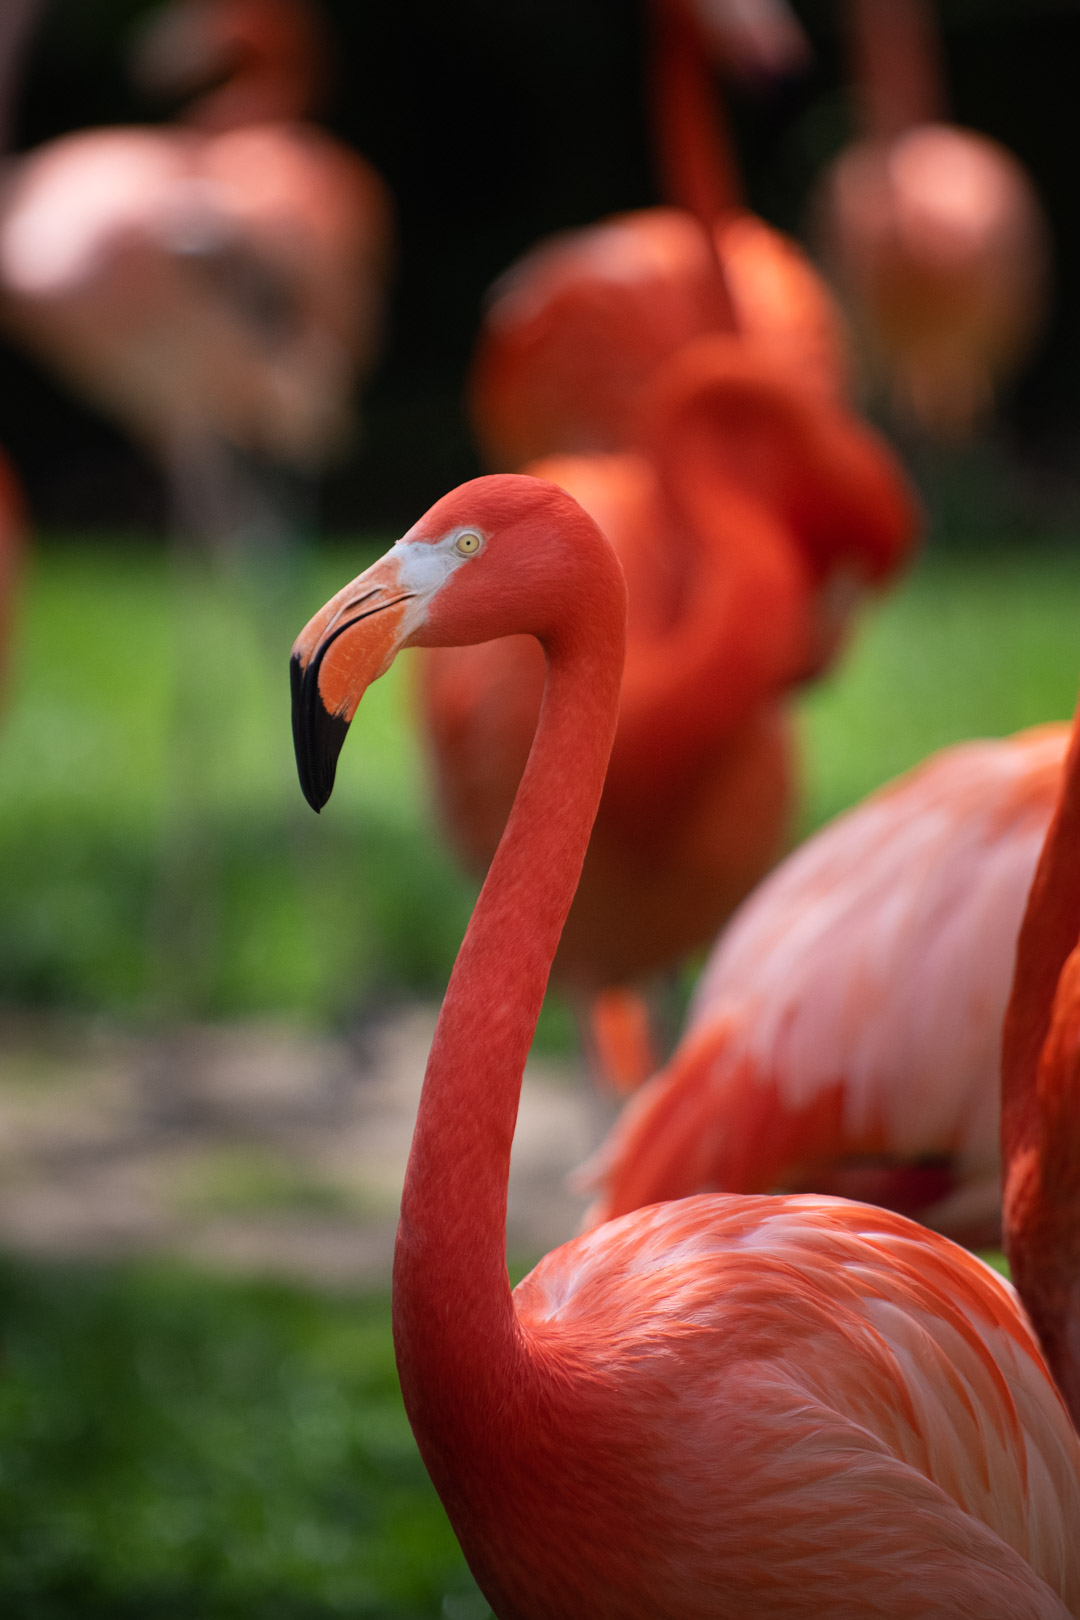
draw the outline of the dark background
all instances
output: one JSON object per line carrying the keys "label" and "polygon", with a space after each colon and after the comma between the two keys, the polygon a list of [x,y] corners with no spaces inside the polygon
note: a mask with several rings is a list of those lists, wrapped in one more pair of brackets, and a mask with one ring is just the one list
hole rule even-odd
{"label": "dark background", "polygon": [[[338,44],[338,81],[322,121],[374,161],[394,191],[399,211],[400,257],[385,358],[367,393],[364,437],[324,482],[321,523],[331,530],[400,527],[446,488],[477,470],[458,399],[485,287],[519,252],[545,232],[655,201],[644,115],[642,10],[628,0],[326,0]],[[1080,130],[1080,0],[949,0],[940,7],[955,118],[1003,140],[1030,166],[1052,219],[1057,257],[1056,309],[1034,361],[1004,403],[992,449],[994,467],[1009,466],[1040,504],[1075,509],[1080,489],[1080,245],[1076,175]],[[6,345],[0,351],[0,436],[25,480],[35,521],[47,527],[160,530],[166,506],[158,472],[109,425],[66,395],[28,359]],[[729,104],[749,202],[770,220],[798,233],[814,175],[849,134],[837,0],[795,0],[817,54],[811,74],[765,97],[729,90]],[[16,146],[24,149],[70,129],[161,116],[137,100],[125,78],[125,45],[148,0],[50,0],[35,31],[25,65],[16,119]]]}

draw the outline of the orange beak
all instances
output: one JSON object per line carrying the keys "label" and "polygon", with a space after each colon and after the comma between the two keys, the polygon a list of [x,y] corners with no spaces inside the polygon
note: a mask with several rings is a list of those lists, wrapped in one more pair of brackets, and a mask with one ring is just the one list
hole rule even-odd
{"label": "orange beak", "polygon": [[350,723],[366,688],[388,669],[410,630],[406,607],[416,593],[404,586],[399,576],[397,560],[391,552],[339,592],[311,620],[294,643],[291,662],[292,714],[295,752],[301,788],[308,803],[317,813],[327,803],[333,788],[337,761]]}

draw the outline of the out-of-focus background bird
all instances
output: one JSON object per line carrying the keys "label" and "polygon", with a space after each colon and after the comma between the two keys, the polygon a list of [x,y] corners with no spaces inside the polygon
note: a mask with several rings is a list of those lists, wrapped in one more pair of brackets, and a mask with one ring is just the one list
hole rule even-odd
{"label": "out-of-focus background bird", "polygon": [[306,0],[177,0],[147,22],[135,59],[141,78],[161,91],[194,92],[209,84],[180,126],[100,129],[51,141],[24,156],[7,181],[0,225],[0,317],[8,330],[158,454],[173,476],[182,517],[209,542],[242,525],[243,513],[231,512],[225,453],[234,450],[309,469],[324,461],[346,433],[354,375],[370,366],[377,350],[390,248],[391,209],[384,183],[359,156],[299,119],[316,92],[325,46]]}
{"label": "out-of-focus background bird", "polygon": [[516,469],[550,452],[618,451],[633,441],[640,395],[658,366],[686,341],[707,331],[734,330],[827,395],[841,393],[848,369],[844,334],[829,294],[797,245],[747,211],[717,92],[715,57],[740,60],[738,45],[743,40],[752,59],[779,71],[792,66],[791,54],[753,51],[755,9],[716,7],[726,31],[709,30],[701,8],[679,0],[651,0],[649,14],[651,114],[656,167],[669,207],[640,210],[541,242],[496,282],[481,330],[470,381],[470,412],[482,459],[492,469]]}
{"label": "out-of-focus background bird", "polygon": [[838,156],[818,185],[817,209],[822,246],[863,342],[868,369],[885,389],[897,418],[941,438],[966,436],[990,413],[996,389],[1023,363],[1046,318],[1049,260],[1048,227],[1032,182],[1019,160],[997,141],[945,121],[947,102],[933,0],[846,0],[860,137]]}
{"label": "out-of-focus background bird", "polygon": [[1039,851],[1059,792],[1068,728],[1049,725],[1000,742],[959,743],[842,816],[793,853],[742,907],[720,938],[698,982],[685,1033],[667,1068],[637,1097],[595,1159],[602,1189],[591,1216],[599,1222],[641,1205],[703,1191],[814,1191],[881,1203],[974,1247],[1000,1242],[1000,1035],[1020,923]]}
{"label": "out-of-focus background bird", "polygon": [[[776,858],[788,837],[796,798],[789,721],[783,706],[796,684],[830,662],[856,594],[889,578],[911,546],[916,522],[911,495],[884,445],[845,408],[813,393],[747,339],[720,335],[684,346],[645,388],[637,448],[619,455],[553,456],[527,464],[526,470],[561,485],[579,499],[615,545],[627,575],[630,595],[629,643],[617,737],[582,880],[555,959],[556,978],[582,1000],[587,1028],[599,995],[592,1035],[600,1070],[618,1087],[644,1077],[645,1053],[628,1067],[604,1059],[610,993],[668,967],[705,942]],[[503,829],[534,732],[543,683],[543,658],[531,637],[432,650],[425,655],[423,701],[439,801],[455,846],[474,868],[485,870]]]}
{"label": "out-of-focus background bird", "polygon": [[[618,738],[597,830],[555,966],[556,977],[582,998],[584,1028],[600,1073],[621,1089],[648,1073],[651,1046],[632,1047],[643,1016],[618,993],[626,983],[671,965],[710,934],[776,858],[791,827],[794,784],[778,701],[794,683],[830,664],[860,591],[884,584],[899,568],[914,541],[915,512],[898,473],[833,403],[845,393],[845,338],[827,293],[797,247],[746,210],[714,83],[717,35],[685,0],[654,0],[649,16],[655,161],[672,208],[640,211],[543,244],[505,274],[487,314],[472,374],[471,407],[481,451],[493,466],[520,467],[562,483],[580,498],[617,545],[631,580],[631,636]],[[441,803],[456,849],[482,871],[502,830],[539,710],[542,665],[533,650],[505,641],[487,648],[434,650],[426,660],[424,709]],[[788,526],[788,560],[768,531],[776,516]],[[739,37],[740,14],[720,7],[731,40]],[[741,504],[745,493],[769,511],[766,520]],[[728,335],[711,349],[702,337],[708,332]]]}

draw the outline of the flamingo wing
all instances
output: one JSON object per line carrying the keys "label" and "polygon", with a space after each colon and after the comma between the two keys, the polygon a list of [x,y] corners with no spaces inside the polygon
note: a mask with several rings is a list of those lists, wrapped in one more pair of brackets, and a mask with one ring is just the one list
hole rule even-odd
{"label": "flamingo wing", "polygon": [[945,751],[837,820],[781,865],[737,914],[706,967],[691,1010],[687,1035],[673,1059],[628,1108],[603,1154],[600,1217],[707,1188],[748,1192],[788,1185],[838,1190],[828,1176],[854,1160],[909,1168],[893,1194],[957,1236],[998,1219],[998,1048],[1020,917],[1060,781],[1068,728],[1054,725],[1004,741],[965,744]]}
{"label": "flamingo wing", "polygon": [[552,1433],[573,1429],[582,1495],[535,1511],[590,1515],[595,1539],[611,1552],[608,1573],[614,1592],[636,1577],[634,1598],[595,1611],[620,1615],[748,1613],[792,1616],[1062,1616],[1080,1609],[1080,1447],[1012,1289],[973,1256],[891,1213],[830,1198],[697,1198],[637,1211],[554,1250],[516,1289],[517,1312],[536,1358],[581,1366],[573,1398],[543,1416]]}

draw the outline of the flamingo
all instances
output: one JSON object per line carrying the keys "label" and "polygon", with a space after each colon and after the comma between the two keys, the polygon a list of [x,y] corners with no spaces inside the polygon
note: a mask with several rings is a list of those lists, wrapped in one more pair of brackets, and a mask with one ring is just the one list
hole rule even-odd
{"label": "flamingo", "polygon": [[[839,322],[824,285],[797,248],[742,208],[712,84],[705,6],[685,0],[652,0],[655,126],[665,190],[680,207],[638,211],[542,245],[511,271],[497,293],[480,339],[472,380],[473,421],[487,461],[563,482],[610,534],[628,571],[632,609],[623,721],[590,859],[555,968],[575,997],[594,1070],[621,1091],[642,1082],[655,1066],[647,1009],[627,982],[703,943],[785,847],[794,791],[788,728],[776,702],[795,681],[822,671],[836,655],[861,594],[897,572],[911,548],[917,521],[899,469],[885,464],[841,409],[847,366]],[[443,649],[426,667],[423,713],[440,801],[455,847],[470,867],[482,867],[495,847],[532,734],[542,679],[534,648],[500,643],[489,649]],[[802,428],[817,411],[833,443],[790,537],[808,565],[803,620],[744,587],[780,553],[761,534],[761,515],[739,516],[738,489],[790,520],[815,454]],[[724,599],[706,607],[695,578],[707,533],[729,560]],[[671,413],[667,451],[640,425],[669,409],[673,377],[701,394],[696,408]],[[714,699],[719,660],[746,665],[728,691],[737,708]],[[679,711],[671,701],[671,655],[679,658]],[[722,4],[711,8],[730,28],[738,8]],[[750,23],[768,23],[768,9],[749,8]],[[802,520],[825,491],[831,489],[809,525]],[[677,489],[676,456],[692,495]],[[652,495],[659,475],[664,510]]]}
{"label": "flamingo", "polygon": [[[477,346],[469,386],[470,415],[483,460],[491,468],[515,471],[545,454],[621,450],[632,440],[641,391],[660,364],[696,334],[735,327],[821,394],[833,398],[845,390],[849,365],[841,321],[831,295],[798,246],[741,206],[736,175],[713,92],[710,57],[719,46],[702,19],[711,9],[728,28],[720,43],[729,58],[757,36],[731,5],[695,6],[684,0],[651,0],[654,124],[664,191],[674,205],[638,210],[550,238],[526,254],[495,284]],[[791,60],[791,43],[772,58],[775,66]]]}
{"label": "flamingo", "polygon": [[[831,661],[859,597],[895,572],[915,533],[915,508],[902,475],[884,444],[840,403],[817,399],[740,338],[715,333],[684,346],[650,384],[637,449],[617,455],[551,456],[526,469],[566,487],[600,524],[621,557],[630,593],[630,640],[613,758],[581,883],[556,957],[555,974],[577,1003],[595,1068],[619,1090],[638,1084],[655,1068],[646,1014],[627,987],[703,944],[777,858],[787,841],[794,790],[791,731],[783,700],[794,685]],[[498,843],[529,748],[543,687],[543,664],[534,642],[522,639],[425,653],[421,688],[422,716],[442,819],[465,865],[483,872]]]}
{"label": "flamingo", "polygon": [[822,247],[863,343],[871,372],[886,385],[897,415],[941,439],[963,438],[987,415],[997,385],[1019,367],[1037,335],[1046,298],[1049,230],[1030,180],[1019,161],[995,140],[945,122],[945,97],[929,0],[848,0],[863,134],[836,159],[821,184],[817,208]]}
{"label": "flamingo", "polygon": [[[207,73],[224,72],[228,81],[195,107],[190,127],[101,129],[62,136],[12,164],[0,210],[0,321],[15,338],[51,365],[68,384],[114,416],[171,469],[180,502],[198,533],[228,527],[228,451],[261,456],[310,471],[346,432],[353,371],[370,366],[378,338],[391,213],[384,186],[369,164],[296,116],[310,89],[314,49],[308,8],[299,0],[196,0],[165,15],[176,65],[187,68],[193,55]],[[242,23],[247,32],[247,52],[233,52]]]}
{"label": "flamingo", "polygon": [[[433,1039],[406,1176],[394,1263],[393,1316],[401,1388],[418,1445],[480,1587],[500,1620],[714,1620],[717,1615],[953,1620],[1059,1620],[1080,1614],[1080,1442],[1013,1289],[969,1252],[889,1211],[825,1197],[705,1195],[636,1211],[557,1247],[511,1292],[504,1255],[507,1178],[524,1062],[599,800],[618,709],[627,599],[619,565],[599,529],[558,485],[498,474],[467,483],[438,501],[381,560],[341,590],[303,629],[293,649],[294,730],[301,787],[315,810],[327,803],[346,730],[366,689],[402,649],[534,634],[545,651],[548,673],[540,719],[516,802],[456,960]],[[1066,775],[1071,824],[1047,848],[1071,879],[1063,918],[1052,881],[1056,945],[1040,955],[1039,993],[1080,928],[1075,826],[1080,804],[1080,750],[1074,749]],[[1029,1061],[1015,1064],[1010,1109],[1027,1122],[1042,1097]],[[1037,1055],[1042,1029],[1022,961],[1014,1009]],[[1028,943],[1047,944],[1045,908],[1034,907]],[[1041,1202],[1076,1191],[1043,1181]]]}
{"label": "flamingo", "polygon": [[1000,1034],[1024,902],[1062,780],[1068,728],[1050,724],[1001,741],[968,742],[944,750],[831,823],[786,859],[742,906],[716,944],[698,986],[683,1039],[667,1065],[634,1099],[593,1161],[600,1191],[590,1219],[601,1221],[639,1206],[708,1189],[747,1193],[775,1190],[839,1192],[888,1205],[971,1246],[997,1245],[1001,1236]]}

